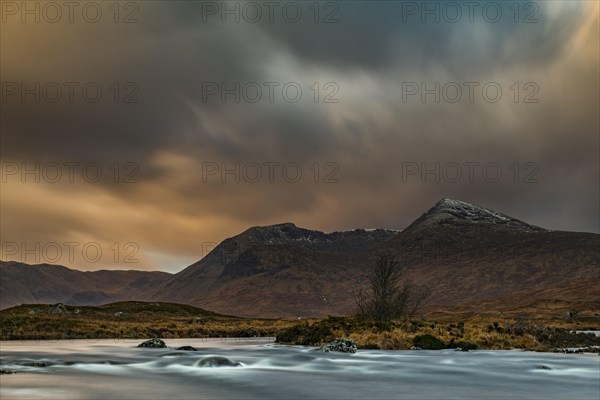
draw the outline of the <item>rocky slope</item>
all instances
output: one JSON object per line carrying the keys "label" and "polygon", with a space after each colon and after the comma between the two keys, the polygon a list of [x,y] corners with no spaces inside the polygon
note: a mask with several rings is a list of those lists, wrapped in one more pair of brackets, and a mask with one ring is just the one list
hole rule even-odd
{"label": "rocky slope", "polygon": [[172,277],[166,285],[154,294],[154,298],[197,304],[209,309],[221,310],[226,309],[230,314],[244,316],[284,316],[302,317],[339,313],[337,299],[348,299],[348,291],[357,285],[360,279],[355,271],[357,265],[364,265],[364,260],[375,246],[397,236],[397,231],[360,229],[342,232],[326,233],[299,228],[291,223],[252,228],[234,237],[225,240],[204,258]]}
{"label": "rocky slope", "polygon": [[404,265],[407,275],[433,289],[434,293],[430,305],[442,307],[449,305],[475,311],[482,309],[481,304],[485,302],[487,308],[509,308],[519,305],[525,308],[531,306],[563,309],[572,306],[600,310],[600,297],[585,295],[593,292],[600,293],[600,234],[554,231],[543,229],[490,210],[455,200],[443,199],[392,240],[384,245],[382,249],[396,254]]}

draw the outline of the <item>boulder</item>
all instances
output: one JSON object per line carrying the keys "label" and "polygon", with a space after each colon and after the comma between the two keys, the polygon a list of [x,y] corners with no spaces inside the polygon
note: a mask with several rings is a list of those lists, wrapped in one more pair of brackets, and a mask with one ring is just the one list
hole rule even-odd
{"label": "boulder", "polygon": [[31,362],[29,362],[21,364],[24,366],[35,367],[39,368],[43,368],[48,366],[45,362],[35,361]]}
{"label": "boulder", "polygon": [[8,374],[12,374],[16,373],[16,371],[5,369],[0,369],[0,375]]}
{"label": "boulder", "polygon": [[565,318],[569,319],[574,318],[578,318],[579,316],[579,311],[574,309],[571,310],[570,310],[565,314]]}
{"label": "boulder", "polygon": [[153,348],[165,348],[167,347],[165,343],[161,339],[155,338],[154,339],[150,339],[143,342],[136,347]]}
{"label": "boulder", "polygon": [[208,357],[201,360],[195,366],[207,368],[230,367],[238,367],[242,365],[227,358],[218,356],[211,356],[213,357]]}
{"label": "boulder", "polygon": [[116,317],[123,317],[124,315],[124,313],[120,311],[117,312],[113,315]]}
{"label": "boulder", "polygon": [[54,314],[67,314],[68,312],[65,306],[61,303],[57,303],[48,307],[45,311],[45,313]]}
{"label": "boulder", "polygon": [[176,350],[187,351],[197,351],[197,349],[191,346],[181,346],[177,348],[176,349]]}
{"label": "boulder", "polygon": [[470,350],[475,350],[478,348],[477,344],[465,341],[461,341],[456,344],[456,350],[458,351],[462,351],[466,352]]}
{"label": "boulder", "polygon": [[353,340],[347,339],[336,339],[326,343],[321,346],[317,351],[326,352],[335,352],[352,353],[356,353],[357,349],[357,345]]}
{"label": "boulder", "polygon": [[584,350],[581,348],[558,348],[553,350],[554,353],[574,354],[579,354],[584,353]]}

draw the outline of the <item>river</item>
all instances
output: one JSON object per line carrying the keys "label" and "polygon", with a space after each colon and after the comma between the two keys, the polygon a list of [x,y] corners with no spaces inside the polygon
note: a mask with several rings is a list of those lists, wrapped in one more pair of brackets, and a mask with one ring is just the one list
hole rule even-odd
{"label": "river", "polygon": [[[308,347],[277,345],[268,340],[173,339],[164,341],[171,347],[187,345],[195,346],[199,351],[177,351],[170,349],[148,349],[135,347],[140,341],[107,340],[89,341],[16,341],[0,343],[1,369],[17,371],[13,374],[0,375],[0,399],[9,399],[303,399],[561,399],[600,399],[600,356],[589,354],[578,355],[511,351],[405,351],[359,350],[356,354],[322,353]],[[197,366],[198,361],[213,356],[223,356],[242,365],[238,367],[209,368]],[[44,362],[46,367],[30,366],[35,362]]]}

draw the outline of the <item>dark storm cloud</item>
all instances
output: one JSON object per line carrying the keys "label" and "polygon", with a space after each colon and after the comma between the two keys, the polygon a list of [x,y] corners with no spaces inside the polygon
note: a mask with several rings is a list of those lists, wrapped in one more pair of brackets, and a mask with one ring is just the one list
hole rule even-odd
{"label": "dark storm cloud", "polygon": [[[195,120],[189,104],[209,110],[213,107],[229,110],[236,106],[220,103],[217,96],[210,97],[210,103],[202,101],[203,83],[208,82],[260,82],[277,80],[265,71],[266,64],[275,54],[288,52],[298,64],[316,64],[330,71],[328,75],[333,82],[340,71],[356,68],[385,77],[386,71],[399,71],[404,80],[419,79],[415,74],[423,69],[435,68],[445,71],[455,79],[477,79],[495,70],[524,64],[543,63],[559,54],[576,25],[578,9],[563,18],[547,18],[547,11],[541,6],[537,24],[513,24],[507,16],[498,23],[486,23],[476,11],[476,23],[423,23],[418,16],[404,16],[403,2],[378,2],[376,7],[365,2],[339,3],[338,24],[315,24],[308,16],[295,25],[275,19],[277,23],[221,23],[216,16],[203,23],[202,2],[185,2],[172,9],[159,2],[147,5],[144,22],[135,27],[108,34],[108,40],[89,46],[85,30],[82,38],[65,33],[55,47],[55,56],[62,59],[53,74],[45,74],[48,80],[67,81],[79,76],[85,82],[86,73],[68,58],[67,51],[77,50],[82,58],[95,57],[105,68],[86,75],[103,83],[105,93],[112,80],[133,81],[139,86],[139,104],[42,104],[5,104],[6,116],[3,155],[10,157],[13,152],[22,153],[44,149],[43,153],[71,159],[78,155],[126,157],[141,161],[152,155],[152,150],[165,146],[197,144],[201,146],[212,145],[239,155],[240,144],[252,152],[253,136],[240,131],[238,145],[225,143],[222,137],[195,130],[190,144],[184,132],[194,129]],[[268,131],[257,126],[284,150],[290,146],[310,150],[329,142],[327,125],[318,122],[319,110],[314,113],[314,122],[303,110],[265,108],[257,110],[255,119],[276,119]],[[9,70],[4,79],[9,81],[32,78]],[[111,41],[126,32],[130,40]],[[39,146],[29,146],[33,138]],[[306,89],[310,82],[301,82]],[[299,80],[291,74],[290,80]],[[228,112],[216,110],[216,114]]]}

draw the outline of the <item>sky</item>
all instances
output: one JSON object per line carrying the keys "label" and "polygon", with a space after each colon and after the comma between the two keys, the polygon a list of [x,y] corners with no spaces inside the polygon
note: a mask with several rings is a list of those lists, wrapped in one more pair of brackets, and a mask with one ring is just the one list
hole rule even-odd
{"label": "sky", "polygon": [[124,269],[178,271],[207,254],[216,244],[253,226],[290,222],[302,227],[329,232],[357,228],[402,229],[442,198],[453,198],[480,205],[548,229],[599,232],[599,6],[597,1],[477,2],[354,1],[238,2],[189,1],[73,2],[16,2],[2,0],[0,33],[1,127],[0,237],[2,260],[60,264],[83,270]]}

